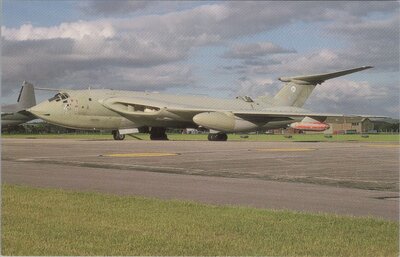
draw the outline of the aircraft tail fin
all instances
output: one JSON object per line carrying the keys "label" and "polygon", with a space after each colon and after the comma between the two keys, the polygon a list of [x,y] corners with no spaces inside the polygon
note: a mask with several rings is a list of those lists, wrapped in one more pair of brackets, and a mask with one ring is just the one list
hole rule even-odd
{"label": "aircraft tail fin", "polygon": [[24,81],[19,94],[17,102],[18,107],[20,110],[24,110],[27,109],[36,105],[36,100],[34,91],[34,87],[31,83]]}
{"label": "aircraft tail fin", "polygon": [[274,96],[274,102],[276,106],[289,106],[302,107],[307,99],[311,94],[316,85],[320,84],[327,80],[367,69],[372,68],[372,66],[362,66],[362,67],[330,73],[304,76],[288,77],[283,77],[279,78],[279,80],[286,83],[284,87]]}

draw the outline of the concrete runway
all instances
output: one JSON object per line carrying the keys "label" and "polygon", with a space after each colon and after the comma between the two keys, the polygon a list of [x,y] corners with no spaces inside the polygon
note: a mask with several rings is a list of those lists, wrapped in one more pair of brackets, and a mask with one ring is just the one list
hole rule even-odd
{"label": "concrete runway", "polygon": [[2,139],[2,181],[6,183],[46,187],[154,197],[165,199],[180,199],[191,200],[205,203],[250,206],[260,208],[285,209],[309,212],[323,212],[359,216],[373,216],[398,221],[399,211],[399,145],[395,143],[367,143],[347,142],[343,143],[321,142],[232,142],[184,141],[135,141],[52,139]]}

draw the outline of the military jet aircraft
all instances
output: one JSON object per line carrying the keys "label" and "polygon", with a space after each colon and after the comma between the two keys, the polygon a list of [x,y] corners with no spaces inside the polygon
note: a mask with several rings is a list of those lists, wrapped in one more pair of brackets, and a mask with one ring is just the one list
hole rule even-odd
{"label": "military jet aircraft", "polygon": [[35,119],[36,117],[30,113],[25,110],[29,108],[36,105],[36,101],[35,96],[34,89],[33,85],[25,81],[24,81],[19,94],[16,104],[8,105],[1,107],[1,124],[2,130],[10,129],[28,121]]}
{"label": "military jet aircraft", "polygon": [[[341,114],[317,113],[301,108],[316,86],[329,79],[364,70],[373,67],[367,66],[347,70],[323,74],[292,77],[282,77],[278,79],[287,84],[273,97],[264,96],[253,99],[247,96],[230,99],[220,99],[202,96],[189,96],[141,92],[109,90],[61,90],[53,97],[28,110],[39,118],[60,126],[79,129],[102,130],[111,130],[115,140],[122,140],[125,136],[120,130],[135,128],[143,129],[148,128],[151,140],[167,140],[166,128],[196,128],[201,127],[216,131],[216,133],[210,133],[208,137],[209,141],[227,141],[227,132],[244,132],[286,127],[293,122],[304,130],[314,130],[321,131],[321,127],[328,128],[323,122],[330,118],[345,117]],[[318,127],[314,125],[320,123]]]}

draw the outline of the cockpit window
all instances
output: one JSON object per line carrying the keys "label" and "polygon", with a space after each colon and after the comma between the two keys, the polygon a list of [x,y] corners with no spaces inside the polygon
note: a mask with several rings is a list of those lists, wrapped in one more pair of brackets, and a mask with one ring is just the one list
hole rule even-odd
{"label": "cockpit window", "polygon": [[56,95],[49,99],[48,100],[49,102],[56,101],[64,100],[70,97],[69,96],[67,93],[57,93]]}
{"label": "cockpit window", "polygon": [[49,102],[51,102],[58,99],[59,101],[60,97],[60,93],[57,93],[56,95],[48,99]]}

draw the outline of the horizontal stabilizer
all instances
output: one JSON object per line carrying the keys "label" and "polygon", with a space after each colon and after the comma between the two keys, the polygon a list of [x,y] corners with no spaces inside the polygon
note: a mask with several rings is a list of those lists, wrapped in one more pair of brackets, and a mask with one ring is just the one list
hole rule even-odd
{"label": "horizontal stabilizer", "polygon": [[311,84],[315,85],[320,84],[329,79],[330,79],[342,76],[349,74],[367,69],[372,68],[372,66],[362,66],[362,67],[346,70],[330,73],[304,76],[290,77],[283,77],[279,78],[280,81],[285,82],[293,82],[297,84],[302,84],[304,83]]}
{"label": "horizontal stabilizer", "polygon": [[51,91],[55,91],[58,92],[62,91],[66,91],[66,89],[62,89],[48,88],[39,87],[35,87],[35,90]]}

